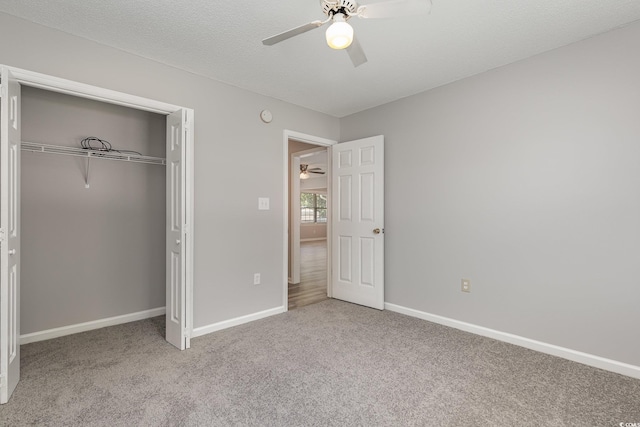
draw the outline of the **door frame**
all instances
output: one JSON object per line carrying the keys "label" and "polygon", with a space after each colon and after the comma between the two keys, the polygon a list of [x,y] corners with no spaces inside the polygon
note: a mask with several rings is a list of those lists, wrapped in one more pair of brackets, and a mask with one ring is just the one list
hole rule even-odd
{"label": "door frame", "polygon": [[97,101],[165,115],[184,109],[187,113],[187,134],[185,140],[186,155],[184,162],[186,179],[185,186],[185,228],[184,232],[186,237],[185,254],[185,320],[185,334],[186,348],[190,348],[190,340],[193,328],[193,263],[194,241],[193,237],[194,213],[194,133],[193,110],[188,108],[99,87],[47,75],[13,67],[7,66],[19,84]]}
{"label": "door frame", "polygon": [[[284,172],[283,193],[286,197],[283,197],[283,210],[284,214],[283,227],[283,310],[288,312],[288,280],[289,276],[288,272],[289,262],[289,217],[290,205],[289,201],[290,191],[290,180],[293,174],[289,167],[289,141],[293,140],[326,148],[328,152],[328,158],[331,159],[331,147],[339,142],[338,141],[315,136],[291,130],[285,129],[283,133],[283,166]],[[331,242],[330,238],[331,224],[331,198],[330,163],[329,161],[327,173],[327,198],[328,200],[327,219],[327,292],[329,297],[332,297],[331,268]]]}

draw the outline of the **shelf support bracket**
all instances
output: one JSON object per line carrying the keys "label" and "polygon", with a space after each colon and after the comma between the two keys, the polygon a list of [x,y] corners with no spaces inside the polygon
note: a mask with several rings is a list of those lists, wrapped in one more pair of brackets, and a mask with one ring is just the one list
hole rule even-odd
{"label": "shelf support bracket", "polygon": [[89,179],[90,161],[91,158],[89,154],[87,157],[86,166],[85,184],[85,188],[90,188]]}

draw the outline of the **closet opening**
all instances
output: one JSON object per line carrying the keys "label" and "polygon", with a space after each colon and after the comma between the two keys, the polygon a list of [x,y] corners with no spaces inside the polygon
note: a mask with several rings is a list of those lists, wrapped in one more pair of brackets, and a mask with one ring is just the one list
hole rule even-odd
{"label": "closet opening", "polygon": [[[166,243],[166,115],[136,109],[23,85],[21,91],[21,139],[21,266],[20,331],[23,343],[50,338],[52,329],[62,335],[81,331],[82,324],[98,324],[105,319],[120,318],[119,323],[165,315]],[[164,339],[164,319],[157,319],[156,323]],[[85,157],[88,151],[96,152],[95,156]]]}
{"label": "closet opening", "polygon": [[[165,340],[180,350],[188,349],[193,328],[193,299],[194,113],[192,109],[7,66],[0,66],[0,339],[0,404],[6,403],[20,380],[20,345],[165,314]],[[23,245],[26,249],[27,288],[21,290]],[[28,232],[23,240],[21,207],[22,203]],[[82,140],[99,144],[77,148]],[[23,149],[26,172],[21,174]],[[26,310],[21,326],[21,307]],[[164,221],[164,233],[157,224]],[[43,295],[54,300],[50,305]],[[162,193],[166,204],[161,206]],[[26,104],[23,111],[23,91]]]}

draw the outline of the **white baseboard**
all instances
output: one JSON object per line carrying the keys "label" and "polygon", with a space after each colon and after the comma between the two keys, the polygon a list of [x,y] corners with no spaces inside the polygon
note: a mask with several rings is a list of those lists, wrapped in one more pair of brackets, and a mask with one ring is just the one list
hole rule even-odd
{"label": "white baseboard", "polygon": [[20,345],[41,341],[60,337],[73,334],[131,322],[158,316],[164,315],[166,311],[165,307],[158,308],[97,320],[42,331],[21,335],[20,340]]}
{"label": "white baseboard", "polygon": [[327,240],[327,238],[325,237],[319,237],[315,238],[310,238],[300,239],[300,242],[320,241]]}
{"label": "white baseboard", "polygon": [[284,306],[278,307],[235,318],[205,326],[194,328],[191,337],[193,338],[201,336],[221,330],[271,316],[283,313],[287,310]]}
{"label": "white baseboard", "polygon": [[516,335],[495,330],[445,317],[420,311],[405,307],[389,303],[385,303],[385,309],[450,327],[483,336],[523,347],[562,358],[605,370],[640,379],[640,367],[590,354],[534,340]]}

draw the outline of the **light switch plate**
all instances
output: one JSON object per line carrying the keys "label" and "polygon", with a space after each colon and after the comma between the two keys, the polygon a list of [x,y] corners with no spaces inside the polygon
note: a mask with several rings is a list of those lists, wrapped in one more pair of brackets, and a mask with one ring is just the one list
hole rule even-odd
{"label": "light switch plate", "polygon": [[261,197],[259,198],[258,199],[258,209],[261,210],[268,210],[270,209],[269,204],[269,198],[265,198]]}

